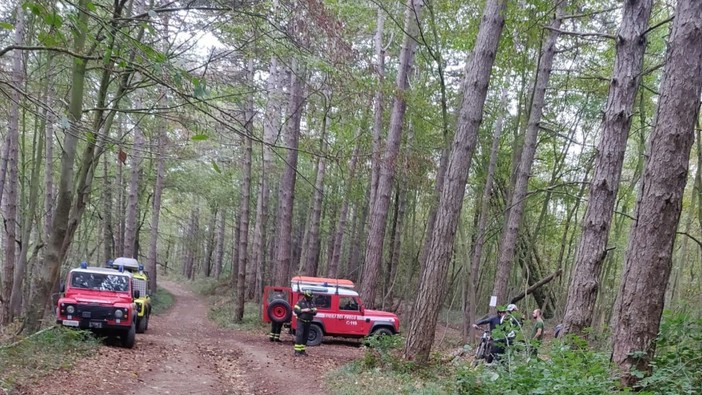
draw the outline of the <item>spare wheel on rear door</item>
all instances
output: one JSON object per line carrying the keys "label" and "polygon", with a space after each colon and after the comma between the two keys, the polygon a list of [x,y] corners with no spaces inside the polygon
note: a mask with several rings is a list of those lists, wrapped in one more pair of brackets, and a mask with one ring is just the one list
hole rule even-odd
{"label": "spare wheel on rear door", "polygon": [[271,321],[278,323],[282,323],[289,322],[292,316],[292,310],[290,305],[287,301],[283,300],[273,300],[269,305],[267,309],[267,313]]}

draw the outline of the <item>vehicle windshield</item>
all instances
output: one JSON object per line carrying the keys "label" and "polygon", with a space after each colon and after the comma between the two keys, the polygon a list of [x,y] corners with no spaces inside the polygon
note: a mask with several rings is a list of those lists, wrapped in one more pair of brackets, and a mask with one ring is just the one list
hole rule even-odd
{"label": "vehicle windshield", "polygon": [[71,287],[103,291],[124,292],[129,292],[129,276],[101,273],[74,272],[71,276]]}

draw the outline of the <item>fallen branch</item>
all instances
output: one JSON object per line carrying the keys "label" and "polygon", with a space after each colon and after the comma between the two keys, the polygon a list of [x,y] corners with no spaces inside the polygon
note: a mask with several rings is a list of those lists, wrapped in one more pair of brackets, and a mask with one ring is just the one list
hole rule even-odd
{"label": "fallen branch", "polygon": [[542,286],[548,283],[558,276],[562,273],[562,269],[560,268],[533,285],[529,287],[526,291],[515,296],[510,299],[510,304],[514,304],[533,292]]}
{"label": "fallen branch", "polygon": [[0,350],[7,349],[14,347],[19,344],[31,338],[48,331],[56,328],[57,326],[55,325],[51,325],[53,326],[50,326],[21,339],[13,343],[0,347]]}

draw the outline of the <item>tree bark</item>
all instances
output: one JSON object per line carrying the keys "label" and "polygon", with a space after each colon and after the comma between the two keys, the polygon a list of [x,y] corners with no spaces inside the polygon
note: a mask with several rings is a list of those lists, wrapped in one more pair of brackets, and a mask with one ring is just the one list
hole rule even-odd
{"label": "tree bark", "polygon": [[695,133],[694,128],[702,92],[702,32],[702,2],[695,0],[678,0],[672,31],[669,37],[664,74],[661,84],[658,106],[649,146],[634,223],[631,230],[617,305],[618,311],[615,318],[612,359],[622,371],[622,384],[633,385],[639,380],[632,370],[651,373],[650,363],[655,351],[655,341],[659,328],[672,262],[672,252],[681,211],[684,191],[688,174],[690,153]]}
{"label": "tree bark", "polygon": [[568,292],[568,296],[562,330],[566,333],[584,334],[584,330],[591,326],[598,292],[600,274],[605,257],[612,218],[618,192],[632,114],[640,79],[646,45],[645,33],[648,28],[652,5],[652,0],[626,1],[622,13],[622,23],[617,34],[615,62],[601,129],[602,137],[598,146],[594,173],[589,192],[587,208],[582,223],[582,232],[576,255],[575,266]]}
{"label": "tree bark", "polygon": [[[25,331],[32,333],[40,329],[43,314],[51,293],[51,286],[56,282],[63,259],[65,239],[68,229],[68,221],[73,198],[74,166],[78,137],[81,133],[81,121],[84,93],[86,64],[84,60],[75,58],[73,62],[71,82],[71,90],[68,113],[69,121],[69,129],[65,134],[62,147],[61,170],[52,230],[43,264],[39,267],[38,279],[34,288],[35,292],[31,297],[25,327]],[[85,12],[88,0],[80,0],[78,4],[76,21],[73,25],[74,53],[83,53],[87,35],[88,14]]]}
{"label": "tree bark", "polygon": [[376,75],[376,83],[377,85],[373,104],[374,118],[372,138],[372,152],[371,169],[370,192],[370,206],[374,205],[379,179],[381,158],[383,121],[384,109],[384,94],[385,68],[385,50],[383,44],[383,38],[385,18],[386,11],[381,7],[378,7],[377,14],[376,31],[374,41],[375,62],[374,67]]}
{"label": "tree bark", "polygon": [[226,213],[226,209],[221,209],[218,214],[217,220],[216,231],[216,240],[214,262],[214,272],[213,274],[216,279],[219,279],[222,271],[224,252],[225,237]]}
{"label": "tree bark", "polygon": [[[249,207],[251,184],[252,162],[252,138],[245,136],[245,148],[242,190],[241,215],[241,223],[239,243],[240,249],[236,291],[237,301],[234,313],[234,318],[236,322],[242,322],[244,314],[246,279],[246,274],[248,259],[249,219],[250,213]],[[246,119],[245,126],[248,136],[253,136],[254,130],[254,99],[252,93],[249,97],[246,103],[245,115]],[[248,59],[248,82],[253,88],[254,84],[254,72],[255,74],[253,59]]]}
{"label": "tree bark", "polygon": [[163,127],[157,131],[155,142],[157,146],[157,167],[152,204],[151,220],[150,227],[149,257],[148,266],[150,287],[151,291],[156,293],[158,284],[157,277],[158,248],[158,242],[160,219],[160,212],[162,201],[162,194],[164,186],[165,170],[165,156],[166,134]]}
{"label": "tree bark", "polygon": [[[321,245],[320,232],[320,228],[322,213],[322,206],[324,194],[324,181],[326,166],[325,150],[326,142],[325,142],[331,107],[331,103],[326,103],[325,108],[325,114],[322,121],[322,129],[320,139],[320,156],[317,162],[317,173],[315,181],[315,188],[313,194],[313,198],[308,240],[307,241],[307,252],[304,273],[310,276],[316,276],[318,271]],[[325,100],[329,100],[328,95]]]}
{"label": "tree bark", "polygon": [[[349,204],[349,199],[343,199],[333,243],[331,260],[330,258],[327,269],[327,277],[332,278],[336,278],[339,271],[339,265],[341,258],[343,245],[343,241],[348,214]],[[350,194],[354,179],[358,160],[360,144],[360,136],[361,130],[360,128],[356,135],[356,143],[351,157],[349,175],[344,187],[345,196],[349,196]]]}
{"label": "tree bark", "polygon": [[374,308],[376,303],[376,292],[380,276],[380,272],[383,254],[383,246],[391,192],[394,184],[396,161],[400,149],[404,116],[406,108],[405,94],[409,88],[409,73],[413,66],[417,45],[416,38],[419,28],[418,24],[423,4],[422,0],[407,0],[404,24],[405,33],[401,52],[390,123],[386,146],[380,165],[377,190],[375,194],[375,199],[371,201],[372,208],[369,232],[367,237],[365,259],[360,294],[367,307]]}
{"label": "tree bark", "polygon": [[276,57],[271,57],[269,68],[269,74],[267,82],[267,91],[268,99],[263,124],[262,163],[260,181],[260,191],[257,197],[255,224],[252,246],[252,259],[253,267],[248,286],[249,294],[249,299],[255,298],[263,287],[263,273],[266,260],[266,241],[270,187],[272,155],[271,147],[275,142],[280,126],[280,98],[279,75],[278,62]]}
{"label": "tree bark", "polygon": [[300,126],[304,102],[303,92],[304,84],[304,67],[298,66],[298,61],[293,61],[288,108],[287,112],[290,116],[287,127],[287,140],[286,147],[288,151],[286,161],[286,166],[280,183],[280,198],[277,240],[275,285],[281,286],[288,283],[292,257],[292,231],[295,184],[296,180]]}
{"label": "tree bark", "polygon": [[214,252],[215,246],[215,240],[217,221],[219,210],[218,206],[213,208],[211,220],[208,227],[206,243],[207,242],[205,254],[203,268],[203,275],[208,278],[212,275],[212,260]]}
{"label": "tree bark", "polygon": [[[24,276],[24,266],[15,267],[17,238],[18,171],[19,145],[20,90],[24,83],[25,75],[22,51],[14,51],[12,65],[12,82],[10,112],[8,121],[7,150],[7,172],[6,187],[7,198],[4,202],[4,214],[5,246],[3,268],[1,299],[8,303],[0,303],[2,307],[0,322],[7,324],[14,318],[14,313],[19,311],[21,304],[21,287]],[[25,38],[24,12],[20,1],[16,8],[15,36],[14,40],[17,45],[23,45]]]}
{"label": "tree bark", "polygon": [[505,109],[507,105],[507,89],[503,89],[500,103],[498,109],[499,114],[493,127],[493,136],[486,178],[482,196],[477,228],[472,250],[466,306],[464,312],[464,335],[469,336],[471,324],[475,322],[478,280],[482,255],[482,250],[484,245],[488,220],[490,212],[489,207],[491,198],[493,194],[493,186],[499,150],[500,138],[503,128]]}
{"label": "tree bark", "polygon": [[555,15],[550,24],[547,36],[542,45],[540,58],[534,88],[529,118],[525,135],[524,146],[519,163],[515,187],[509,205],[509,210],[506,221],[505,231],[502,236],[492,296],[497,296],[497,302],[501,304],[506,302],[509,282],[509,277],[515,255],[522,216],[528,190],[528,182],[537,147],[537,139],[545,101],[545,94],[547,89],[556,52],[556,43],[560,33],[559,29],[562,21],[562,11],[565,6],[566,0],[556,0]]}
{"label": "tree bark", "polygon": [[[143,143],[143,138],[140,126],[134,127],[134,143],[132,152],[130,168],[131,172],[130,177],[126,217],[124,243],[123,252],[125,257],[134,258],[138,258],[135,249],[137,234],[137,214],[139,183],[139,174],[142,162],[141,155]],[[142,105],[137,105],[138,109]]]}
{"label": "tree bark", "polygon": [[466,72],[463,84],[464,97],[458,115],[456,131],[449,157],[445,181],[440,196],[432,241],[421,276],[416,298],[413,307],[413,315],[408,331],[404,351],[405,358],[412,359],[422,363],[427,361],[433,343],[438,315],[444,293],[442,289],[445,282],[452,253],[456,231],[465,192],[465,187],[476,142],[478,130],[481,123],[484,104],[487,93],[492,69],[504,23],[506,0],[488,0],[485,7],[473,53],[466,65]]}

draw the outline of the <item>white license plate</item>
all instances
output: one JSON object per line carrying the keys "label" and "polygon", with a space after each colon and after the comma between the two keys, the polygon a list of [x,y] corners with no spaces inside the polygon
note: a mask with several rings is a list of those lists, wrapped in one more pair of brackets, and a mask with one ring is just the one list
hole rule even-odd
{"label": "white license plate", "polygon": [[100,322],[89,322],[89,327],[92,328],[102,328],[102,323]]}
{"label": "white license plate", "polygon": [[65,326],[75,327],[79,327],[79,321],[75,320],[63,320],[62,323]]}

